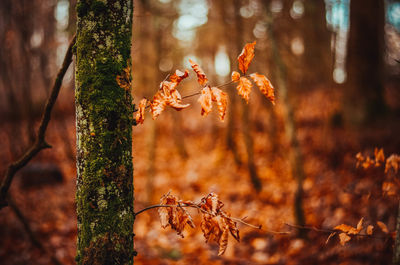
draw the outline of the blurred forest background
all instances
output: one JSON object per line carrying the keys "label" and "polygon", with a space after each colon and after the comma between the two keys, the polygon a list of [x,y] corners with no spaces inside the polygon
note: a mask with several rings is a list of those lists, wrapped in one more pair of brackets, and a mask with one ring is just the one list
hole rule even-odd
{"label": "blurred forest background", "polygon": [[[242,242],[238,243],[231,241],[225,254],[219,258],[217,245],[205,243],[199,228],[185,231],[184,240],[170,230],[161,228],[156,210],[139,215],[135,222],[135,247],[139,253],[134,262],[139,264],[391,264],[399,196],[399,174],[392,169],[385,173],[384,167],[356,167],[356,153],[373,156],[375,147],[383,148],[386,156],[400,152],[400,2],[393,0],[314,0],[134,0],[133,33],[133,95],[137,104],[141,97],[151,98],[164,78],[177,69],[190,69],[189,58],[199,63],[214,86],[230,81],[230,72],[238,69],[236,59],[245,43],[256,41],[255,56],[249,71],[266,74],[276,89],[276,103],[275,107],[255,88],[247,105],[237,94],[234,86],[226,87],[229,97],[227,118],[221,124],[215,112],[203,118],[195,98],[184,99],[193,106],[180,112],[169,109],[154,121],[148,116],[144,124],[134,127],[133,146],[134,164],[135,210],[158,203],[161,196],[169,191],[183,199],[195,201],[210,192],[216,192],[225,204],[224,208],[238,218],[247,217],[246,222],[263,225],[263,231],[239,224]],[[53,147],[42,152],[19,173],[10,191],[14,203],[0,211],[0,264],[51,264],[56,259],[64,264],[74,264],[76,244],[75,182],[76,178],[75,153],[74,70],[72,65],[67,73],[49,125],[47,140]],[[4,176],[7,165],[22,155],[33,142],[46,99],[76,26],[76,0],[1,0],[0,8],[0,179]],[[342,247],[336,234],[327,242],[329,230],[342,223],[354,226],[363,216],[365,225],[375,225],[375,231],[371,237],[355,237]],[[192,73],[188,80],[182,83],[180,92],[184,96],[200,90]],[[300,236],[288,223],[328,229],[323,231],[307,230]],[[385,223],[390,232],[386,233],[376,226],[377,221]],[[277,234],[270,231],[284,231],[288,234]]]}

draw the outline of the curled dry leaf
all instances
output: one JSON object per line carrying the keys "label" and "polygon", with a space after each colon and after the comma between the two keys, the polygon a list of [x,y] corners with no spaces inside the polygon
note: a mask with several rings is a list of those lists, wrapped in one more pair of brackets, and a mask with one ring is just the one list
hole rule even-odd
{"label": "curled dry leaf", "polygon": [[208,85],[201,90],[201,94],[198,100],[201,106],[201,115],[204,116],[208,115],[208,113],[210,113],[212,109],[212,94],[211,89]]}
{"label": "curled dry leaf", "polygon": [[239,81],[240,77],[240,73],[236,71],[233,71],[231,76],[231,80],[234,82],[235,82]]}
{"label": "curled dry leaf", "polygon": [[227,247],[228,241],[228,236],[229,232],[237,241],[240,241],[239,231],[235,223],[228,214],[221,210],[223,203],[219,200],[217,195],[211,192],[208,196],[202,198],[200,206],[203,211],[203,216],[201,224],[201,228],[205,238],[206,242],[215,241],[219,246],[219,251],[218,255],[222,255],[225,251]]}
{"label": "curled dry leaf", "polygon": [[162,113],[165,109],[167,105],[166,99],[164,94],[163,91],[159,90],[153,97],[153,100],[150,106],[151,106],[151,111],[153,119],[154,119]]}
{"label": "curled dry leaf", "polygon": [[254,43],[249,43],[245,45],[240,55],[238,56],[239,68],[242,72],[245,75],[251,62],[254,57],[254,47],[256,43],[256,41],[252,42]]}
{"label": "curled dry leaf", "polygon": [[374,226],[370,225],[369,224],[366,230],[366,234],[368,235],[372,235],[373,233]]}
{"label": "curled dry leaf", "polygon": [[188,77],[189,73],[189,71],[185,69],[185,72],[179,71],[181,70],[176,70],[175,73],[170,76],[169,79],[171,82],[179,84],[182,80]]}
{"label": "curled dry leaf", "polygon": [[379,226],[382,231],[383,232],[387,234],[389,233],[389,231],[385,223],[381,222],[382,221],[377,221],[377,225]]}
{"label": "curled dry leaf", "polygon": [[180,94],[176,88],[179,83],[168,81],[163,81],[160,85],[160,90],[154,95],[153,100],[151,104],[151,110],[154,120],[158,116],[164,111],[166,106],[170,106],[176,110],[181,110],[189,106],[191,104],[182,104],[182,98]]}
{"label": "curled dry leaf", "polygon": [[185,209],[180,206],[180,202],[177,197],[173,196],[168,193],[161,198],[160,205],[174,205],[171,207],[159,207],[158,212],[160,217],[161,225],[164,229],[168,226],[177,231],[177,234],[183,237],[182,233],[184,229],[187,224],[193,228],[195,226],[190,215]]}
{"label": "curled dry leaf", "polygon": [[360,233],[360,232],[363,228],[363,219],[362,217],[358,223],[356,228],[345,224],[337,225],[339,226],[334,227],[335,230],[339,230],[349,235],[355,235]]}
{"label": "curled dry leaf", "polygon": [[227,107],[228,99],[227,94],[215,87],[213,87],[211,88],[212,94],[212,101],[216,102],[217,104],[220,120],[223,121],[225,116]]}
{"label": "curled dry leaf", "polygon": [[147,103],[147,99],[143,98],[145,99],[143,99],[139,102],[139,106],[138,111],[136,115],[136,124],[143,124],[144,120],[144,113]]}
{"label": "curled dry leaf", "polygon": [[245,99],[247,103],[248,103],[250,92],[251,92],[252,84],[250,81],[250,80],[243,76],[244,77],[240,77],[239,83],[237,87],[238,94],[244,99]]}
{"label": "curled dry leaf", "polygon": [[397,173],[399,168],[400,160],[400,156],[396,154],[393,154],[387,158],[385,166],[385,173],[386,173],[392,168],[395,173]]}
{"label": "curled dry leaf", "polygon": [[383,148],[380,149],[376,148],[374,150],[375,162],[375,166],[378,167],[385,161],[385,158]]}
{"label": "curled dry leaf", "polygon": [[198,82],[201,85],[205,85],[208,81],[208,80],[204,72],[199,65],[190,59],[189,60],[191,66],[196,73],[197,74]]}
{"label": "curled dry leaf", "polygon": [[268,99],[273,103],[271,104],[275,104],[274,88],[271,83],[266,76],[256,73],[254,73],[250,75],[250,76],[259,88],[262,93]]}
{"label": "curled dry leaf", "polygon": [[350,239],[352,238],[345,233],[340,233],[339,235],[340,243],[343,247],[348,241],[352,240]]}

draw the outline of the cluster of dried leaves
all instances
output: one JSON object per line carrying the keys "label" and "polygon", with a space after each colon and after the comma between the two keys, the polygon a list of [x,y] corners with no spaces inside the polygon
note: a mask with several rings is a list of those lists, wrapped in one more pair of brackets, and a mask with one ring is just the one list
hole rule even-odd
{"label": "cluster of dried leaves", "polygon": [[[179,111],[189,106],[191,104],[182,104],[182,97],[176,88],[183,79],[187,78],[189,74],[188,69],[183,72],[177,70],[169,79],[161,82],[159,90],[154,96],[152,101],[145,99],[140,100],[138,111],[136,115],[136,124],[143,124],[145,109],[149,106],[154,120],[157,117],[169,106]],[[228,102],[228,97],[226,93],[221,90],[216,86],[213,87],[208,84],[208,79],[205,73],[197,63],[189,59],[192,68],[196,74],[198,82],[202,87],[199,93],[193,95],[201,94],[198,100],[201,106],[201,115],[205,116],[212,111],[212,102],[216,103],[220,119],[223,121],[225,116]],[[239,68],[243,75],[243,77],[239,72],[233,71],[231,76],[233,82],[238,82],[237,89],[239,95],[248,102],[252,86],[251,82],[246,75],[249,66],[254,56],[254,49],[256,42],[246,44],[238,58]],[[256,73],[249,74],[249,76],[259,88],[262,93],[275,105],[274,89],[271,83],[266,76]],[[126,83],[121,81],[125,79],[117,75],[117,82],[122,88],[126,88]]]}
{"label": "cluster of dried leaves", "polygon": [[195,226],[189,213],[183,208],[188,207],[196,208],[202,216],[202,220],[200,226],[207,243],[208,242],[215,241],[219,246],[219,250],[218,255],[223,255],[227,247],[229,232],[238,242],[240,241],[239,232],[235,221],[230,216],[228,213],[222,210],[223,204],[215,193],[211,193],[201,199],[200,203],[196,203],[189,201],[181,201],[175,196],[168,193],[161,198],[160,207],[158,211],[160,218],[162,227],[165,228],[169,226],[173,229],[177,231],[177,234],[183,237],[182,233],[186,225],[194,228]]}
{"label": "cluster of dried leaves", "polygon": [[360,166],[365,169],[367,169],[373,166],[375,167],[379,167],[384,164],[385,166],[385,173],[388,173],[391,168],[396,173],[397,173],[399,168],[400,160],[400,156],[396,154],[391,154],[386,160],[384,153],[383,148],[380,149],[376,148],[374,150],[374,159],[373,159],[369,156],[363,156],[360,152],[356,154],[356,161],[357,159],[356,167],[360,167]]}
{"label": "cluster of dried leaves", "polygon": [[[336,230],[340,231],[339,234],[340,244],[343,246],[353,238],[351,237],[357,236],[355,235],[372,236],[373,234],[374,227],[373,225],[369,225],[366,227],[363,226],[364,218],[361,218],[358,223],[356,227],[352,227],[352,226],[346,224],[342,224],[335,227],[334,226],[334,230]],[[379,221],[375,222],[384,234],[389,234],[389,231],[387,227],[383,222]],[[329,236],[326,242],[328,242],[330,238],[331,238],[339,232],[334,232],[329,235]],[[360,232],[365,228],[365,233],[361,234]]]}

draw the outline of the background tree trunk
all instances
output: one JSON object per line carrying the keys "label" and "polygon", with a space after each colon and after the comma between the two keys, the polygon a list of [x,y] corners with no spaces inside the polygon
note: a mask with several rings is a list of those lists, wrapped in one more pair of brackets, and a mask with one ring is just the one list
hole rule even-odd
{"label": "background tree trunk", "polygon": [[348,45],[348,52],[347,67],[348,81],[344,101],[344,115],[347,122],[359,124],[367,121],[380,115],[384,112],[385,106],[383,95],[384,91],[383,82],[383,69],[384,33],[384,1],[368,0],[352,0],[350,3],[350,31]]}
{"label": "background tree trunk", "polygon": [[[130,50],[131,46],[133,4],[131,0],[99,1],[79,0],[77,4],[77,12],[78,16],[76,50],[76,96],[77,146],[77,191],[76,195],[77,205],[78,227],[77,264],[132,264],[134,255],[133,244],[133,224],[134,220],[133,203],[132,129],[132,100],[130,88],[126,89],[119,87],[116,81],[116,75],[123,75],[124,69],[131,64]],[[126,79],[131,79],[130,72]]]}

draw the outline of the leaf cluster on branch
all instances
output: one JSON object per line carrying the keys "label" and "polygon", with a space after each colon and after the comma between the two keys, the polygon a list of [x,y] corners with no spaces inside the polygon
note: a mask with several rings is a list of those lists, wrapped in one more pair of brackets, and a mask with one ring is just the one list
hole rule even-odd
{"label": "leaf cluster on branch", "polygon": [[[149,106],[153,119],[157,118],[165,109],[169,106],[179,111],[190,106],[190,104],[183,104],[182,100],[191,96],[200,95],[198,101],[201,106],[201,116],[207,116],[212,111],[212,102],[216,103],[220,119],[224,120],[228,103],[228,95],[218,88],[233,83],[238,83],[236,88],[239,95],[248,103],[252,86],[252,82],[247,78],[250,77],[259,88],[262,93],[275,105],[274,88],[266,76],[256,73],[245,75],[254,56],[254,49],[256,42],[245,44],[241,53],[237,59],[239,68],[243,75],[233,70],[231,77],[232,81],[226,84],[215,86],[208,85],[208,79],[205,73],[197,63],[190,59],[189,61],[193,70],[197,76],[197,80],[201,87],[200,91],[188,96],[182,97],[177,89],[180,82],[189,76],[189,70],[183,71],[177,70],[166,80],[162,81],[158,90],[151,101],[145,98],[140,101],[137,113],[135,119],[137,124],[143,124],[145,117],[145,111]],[[120,87],[125,89],[129,84],[124,77],[129,70],[124,69],[123,73],[115,78]]]}
{"label": "leaf cluster on branch", "polygon": [[193,228],[195,227],[191,215],[183,208],[188,207],[196,208],[202,216],[200,227],[207,242],[215,241],[219,246],[218,256],[224,254],[228,244],[228,238],[229,234],[239,242],[240,240],[239,231],[237,227],[237,223],[230,216],[230,214],[222,210],[223,204],[219,199],[217,194],[211,193],[201,199],[200,203],[195,203],[191,201],[184,201],[180,200],[175,196],[169,193],[163,196],[162,196],[158,211],[162,227],[165,228],[169,226],[176,231],[179,236],[183,237],[182,233],[187,224],[188,225]]}

